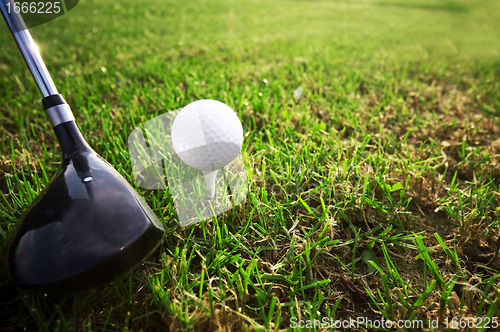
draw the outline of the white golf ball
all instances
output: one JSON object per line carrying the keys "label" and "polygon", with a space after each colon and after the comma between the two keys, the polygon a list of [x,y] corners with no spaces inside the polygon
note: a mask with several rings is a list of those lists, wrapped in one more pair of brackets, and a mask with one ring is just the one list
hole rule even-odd
{"label": "white golf ball", "polygon": [[191,103],[183,108],[176,117],[171,128],[171,137],[173,146],[175,151],[181,160],[189,166],[202,171],[206,173],[215,171],[225,166],[235,159],[240,152],[243,140],[243,129],[240,121],[237,115],[230,107],[223,103],[215,100],[203,99]]}

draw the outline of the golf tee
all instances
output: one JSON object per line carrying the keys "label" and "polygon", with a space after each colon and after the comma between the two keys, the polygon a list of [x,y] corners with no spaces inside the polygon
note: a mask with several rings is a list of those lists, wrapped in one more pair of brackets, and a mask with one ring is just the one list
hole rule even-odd
{"label": "golf tee", "polygon": [[209,192],[209,196],[213,199],[215,196],[215,190],[216,182],[217,170],[211,172],[207,172],[203,171],[204,176],[207,188],[207,189]]}

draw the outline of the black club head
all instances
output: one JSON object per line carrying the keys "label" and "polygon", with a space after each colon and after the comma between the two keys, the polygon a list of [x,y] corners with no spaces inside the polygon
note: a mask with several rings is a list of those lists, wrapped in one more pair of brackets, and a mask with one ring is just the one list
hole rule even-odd
{"label": "black club head", "polygon": [[[163,227],[151,209],[119,173],[115,169],[88,147],[84,141],[74,140],[76,128],[74,121],[59,125],[56,129],[66,155],[62,167],[53,179],[26,211],[14,230],[10,233],[4,252],[9,278],[21,286],[43,290],[69,292],[86,288],[101,284],[141,263],[158,245],[164,234]],[[67,144],[69,137],[80,144]]]}

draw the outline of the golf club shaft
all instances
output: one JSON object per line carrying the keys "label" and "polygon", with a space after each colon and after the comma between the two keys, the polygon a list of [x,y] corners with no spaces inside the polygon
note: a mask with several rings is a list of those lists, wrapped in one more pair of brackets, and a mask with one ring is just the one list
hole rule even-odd
{"label": "golf club shaft", "polygon": [[[20,13],[16,13],[14,9],[14,2],[10,0],[0,0],[0,7],[4,18],[22,54],[44,98],[46,96],[59,94],[43,61],[38,48],[26,26]],[[6,2],[12,4],[7,8]]]}

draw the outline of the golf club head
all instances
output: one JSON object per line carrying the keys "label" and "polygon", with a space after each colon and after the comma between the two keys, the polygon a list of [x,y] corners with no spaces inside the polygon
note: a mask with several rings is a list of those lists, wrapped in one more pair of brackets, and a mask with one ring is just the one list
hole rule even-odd
{"label": "golf club head", "polygon": [[[57,90],[48,71],[19,11],[7,9],[7,4],[14,6],[13,1],[0,0],[0,10],[43,97],[42,102],[61,146],[63,154],[62,167],[53,179],[25,212],[16,226],[9,234],[0,256],[0,274],[21,286],[47,291],[69,292],[83,289],[101,284],[141,263],[159,244],[164,234],[164,230],[158,219],[142,199],[117,171],[90,148],[81,135],[69,106]],[[4,284],[0,278],[0,287]]]}
{"label": "golf club head", "polygon": [[165,232],[162,225],[146,203],[117,171],[90,148],[83,139],[75,123],[71,120],[54,128],[61,144],[64,156],[62,167],[39,196],[24,213],[15,230],[11,231],[4,249],[4,259],[10,279],[20,286],[47,291],[70,292],[102,284],[140,264],[159,244]]}

